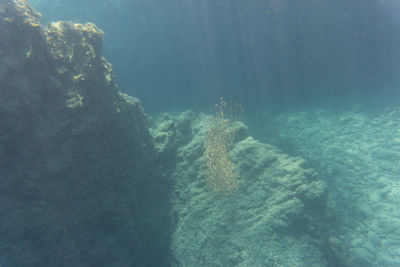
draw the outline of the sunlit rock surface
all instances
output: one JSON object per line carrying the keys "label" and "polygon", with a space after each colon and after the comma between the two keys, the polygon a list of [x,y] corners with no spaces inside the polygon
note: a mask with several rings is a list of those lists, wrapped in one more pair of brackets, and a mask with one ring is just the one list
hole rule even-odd
{"label": "sunlit rock surface", "polygon": [[102,31],[90,23],[84,25],[62,22],[52,23],[46,27],[39,26],[39,15],[23,0],[0,0],[0,265],[9,266],[165,266],[168,253],[169,240],[168,199],[168,186],[154,167],[156,156],[152,139],[149,133],[147,119],[138,100],[121,93],[114,82],[111,65],[101,56],[102,40]]}
{"label": "sunlit rock surface", "polygon": [[262,143],[248,135],[244,124],[236,122],[235,138],[229,155],[239,174],[239,188],[229,196],[219,195],[206,186],[207,169],[203,155],[206,136],[210,117],[189,112],[178,114],[163,114],[158,117],[152,131],[158,144],[156,148],[170,155],[164,159],[178,158],[176,168],[171,176],[175,182],[175,190],[173,200],[173,212],[178,226],[172,236],[172,251],[176,258],[175,266],[327,266],[327,230],[335,214],[333,202],[329,195],[325,184],[314,170],[310,169],[302,158],[288,156],[272,145]]}

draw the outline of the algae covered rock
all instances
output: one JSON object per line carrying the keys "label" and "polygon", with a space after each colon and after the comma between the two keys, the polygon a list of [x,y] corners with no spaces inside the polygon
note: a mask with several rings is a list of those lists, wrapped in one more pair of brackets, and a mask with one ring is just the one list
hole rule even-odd
{"label": "algae covered rock", "polygon": [[0,262],[4,266],[161,266],[168,258],[169,230],[168,185],[152,167],[156,158],[153,141],[150,135],[148,121],[138,100],[120,92],[114,82],[111,64],[101,57],[102,31],[90,23],[84,25],[57,21],[43,28],[38,21],[39,15],[23,0],[5,0],[0,2],[0,201]]}
{"label": "algae covered rock", "polygon": [[[325,240],[324,231],[324,224],[329,216],[326,187],[315,171],[307,167],[305,161],[299,157],[289,157],[274,146],[262,143],[248,135],[244,124],[236,122],[238,128],[234,132],[241,133],[232,145],[229,156],[238,173],[239,184],[237,190],[227,196],[211,190],[206,183],[208,173],[204,157],[204,141],[208,132],[209,116],[199,115],[192,117],[191,128],[191,137],[183,144],[177,147],[177,156],[179,160],[172,176],[176,183],[173,201],[173,210],[177,225],[172,237],[172,251],[176,259],[175,266],[324,266],[326,262],[323,249]],[[178,125],[182,118],[178,116],[168,115],[171,121]]]}

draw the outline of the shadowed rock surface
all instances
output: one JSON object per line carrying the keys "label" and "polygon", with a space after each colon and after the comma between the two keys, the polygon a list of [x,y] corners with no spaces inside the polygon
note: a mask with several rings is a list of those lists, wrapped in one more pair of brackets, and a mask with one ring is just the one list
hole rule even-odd
{"label": "shadowed rock surface", "polygon": [[147,119],[138,100],[121,93],[113,80],[112,67],[101,55],[102,43],[102,31],[90,23],[84,25],[62,22],[51,23],[46,27],[39,26],[39,15],[23,0],[0,0],[0,265],[9,266],[166,266],[169,242],[168,195],[168,185],[153,167],[156,156],[152,139],[149,133]]}

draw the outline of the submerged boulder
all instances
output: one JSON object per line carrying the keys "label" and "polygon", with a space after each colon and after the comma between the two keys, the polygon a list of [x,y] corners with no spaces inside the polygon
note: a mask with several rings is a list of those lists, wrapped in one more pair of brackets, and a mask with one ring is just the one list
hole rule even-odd
{"label": "submerged boulder", "polygon": [[164,266],[168,256],[169,230],[168,184],[153,167],[156,155],[146,116],[138,100],[120,92],[114,81],[111,64],[101,57],[102,33],[94,24],[76,24],[69,22],[54,22],[43,28],[39,23],[39,15],[24,0],[3,0],[0,4],[0,265],[10,266]]}
{"label": "submerged boulder", "polygon": [[[328,245],[327,227],[334,213],[332,203],[325,184],[314,170],[308,167],[304,159],[290,156],[281,152],[277,147],[263,143],[249,136],[244,124],[236,121],[233,125],[223,129],[232,129],[235,134],[228,156],[236,170],[238,183],[237,189],[226,195],[214,191],[207,186],[208,167],[205,160],[204,143],[209,133],[210,116],[202,115],[194,115],[191,111],[179,114],[164,114],[157,119],[152,131],[157,136],[168,136],[172,147],[177,144],[176,148],[168,150],[169,156],[164,158],[178,158],[177,163],[172,176],[175,182],[172,209],[177,225],[172,237],[172,251],[176,260],[173,266],[327,266],[326,252]],[[163,145],[155,148],[167,147],[166,138],[156,139]],[[170,127],[165,127],[161,118],[168,118]],[[222,168],[227,168],[227,166],[216,166]],[[188,118],[191,123],[187,124]],[[178,134],[182,132],[186,135]]]}

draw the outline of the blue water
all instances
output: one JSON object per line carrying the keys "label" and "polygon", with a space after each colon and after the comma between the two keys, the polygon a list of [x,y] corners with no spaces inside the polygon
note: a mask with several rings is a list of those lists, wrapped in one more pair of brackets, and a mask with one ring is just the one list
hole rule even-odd
{"label": "blue water", "polygon": [[71,20],[77,22],[95,22],[104,32],[104,56],[114,65],[119,86],[125,91],[140,98],[147,111],[193,108],[213,105],[220,96],[236,98],[247,110],[270,105],[285,106],[304,105],[324,99],[350,101],[372,95],[398,95],[396,88],[399,84],[400,4],[393,0],[341,0],[331,1],[327,0],[299,1],[277,0],[249,1],[233,0],[197,1],[190,0],[112,1],[84,1],[32,0],[33,5],[43,14],[42,23],[54,20]]}
{"label": "blue water", "polygon": [[191,109],[197,111],[208,111],[220,97],[232,98],[244,107],[243,121],[248,125],[250,134],[263,142],[272,144],[291,156],[302,156],[326,183],[338,215],[327,235],[326,245],[333,254],[325,255],[329,266],[339,266],[344,262],[351,266],[400,266],[400,92],[400,1],[389,0],[193,0],[30,0],[31,4],[42,14],[41,24],[56,20],[66,20],[79,23],[94,22],[104,31],[103,56],[113,65],[117,83],[121,90],[140,99],[145,111],[150,114]]}

